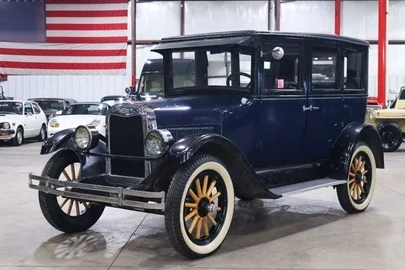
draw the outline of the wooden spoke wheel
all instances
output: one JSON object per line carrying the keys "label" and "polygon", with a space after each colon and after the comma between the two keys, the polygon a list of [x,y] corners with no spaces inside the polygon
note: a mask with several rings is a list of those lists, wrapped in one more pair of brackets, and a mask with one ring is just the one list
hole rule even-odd
{"label": "wooden spoke wheel", "polygon": [[215,235],[218,229],[218,225],[221,221],[223,214],[222,208],[226,202],[226,193],[223,194],[217,189],[224,190],[223,181],[220,177],[220,175],[213,171],[204,171],[197,177],[189,188],[184,207],[184,219],[185,225],[192,240],[197,243],[201,241],[209,240],[210,236]]}
{"label": "wooden spoke wheel", "polygon": [[[89,203],[87,202],[61,197],[63,196],[58,196],[57,198],[59,205],[63,212],[70,216],[79,216],[86,212],[89,207]],[[78,163],[73,163],[69,165],[63,169],[61,175],[59,176],[59,180],[66,181],[76,181],[80,176],[80,163],[76,162]],[[65,189],[64,187],[59,189]]]}
{"label": "wooden spoke wheel", "polygon": [[176,250],[185,257],[192,259],[208,256],[218,250],[225,239],[230,227],[234,210],[234,200],[235,196],[231,177],[223,164],[218,158],[208,155],[199,155],[193,157],[181,166],[174,176],[167,193],[167,199],[165,207],[165,224],[169,239]]}
{"label": "wooden spoke wheel", "polygon": [[[41,210],[44,216],[51,225],[55,228],[66,233],[72,233],[85,231],[96,223],[103,213],[105,206],[100,204],[90,203],[82,201],[49,194],[40,191],[38,193]],[[42,173],[42,176],[68,181],[78,181],[80,178],[80,165],[78,157],[74,153],[61,151],[56,153],[47,163]],[[61,187],[60,189],[68,189],[70,188]]]}
{"label": "wooden spoke wheel", "polygon": [[363,211],[367,208],[371,201],[374,192],[375,186],[376,166],[374,156],[369,146],[363,143],[356,144],[355,150],[352,156],[348,173],[348,180],[346,185],[341,185],[337,187],[337,192],[339,201],[342,207],[345,210],[350,213],[355,213]]}

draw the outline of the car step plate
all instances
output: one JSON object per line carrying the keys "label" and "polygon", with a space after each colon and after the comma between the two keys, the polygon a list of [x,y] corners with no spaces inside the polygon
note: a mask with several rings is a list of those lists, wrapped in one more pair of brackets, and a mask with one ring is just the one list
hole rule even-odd
{"label": "car step plate", "polygon": [[272,192],[276,194],[280,195],[284,197],[289,196],[296,194],[324,187],[328,187],[333,186],[344,184],[348,181],[344,180],[341,180],[326,178],[321,178],[323,179],[319,179],[300,183],[284,186],[279,187],[271,189]]}

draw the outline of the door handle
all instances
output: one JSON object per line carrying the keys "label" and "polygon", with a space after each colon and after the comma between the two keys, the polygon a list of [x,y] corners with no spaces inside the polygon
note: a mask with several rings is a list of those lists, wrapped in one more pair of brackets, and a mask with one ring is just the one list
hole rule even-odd
{"label": "door handle", "polygon": [[315,107],[311,105],[308,107],[304,105],[303,106],[303,110],[304,112],[307,111],[319,110],[319,107]]}

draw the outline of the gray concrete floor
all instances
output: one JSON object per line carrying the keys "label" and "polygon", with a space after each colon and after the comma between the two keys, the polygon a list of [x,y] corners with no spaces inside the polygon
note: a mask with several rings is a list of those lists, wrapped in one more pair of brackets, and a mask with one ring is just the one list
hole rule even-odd
{"label": "gray concrete floor", "polygon": [[274,201],[255,201],[251,203],[238,202],[230,233],[219,251],[211,257],[194,261],[185,260],[173,250],[165,233],[163,217],[155,215],[108,208],[96,225],[87,232],[73,235],[62,234],[49,225],[43,217],[37,201],[37,192],[28,188],[27,181],[28,172],[40,173],[49,156],[39,156],[40,143],[29,143],[21,147],[11,147],[0,145],[0,269],[160,269],[164,268],[181,269],[187,268],[204,269],[354,269],[405,269],[405,147],[394,153],[386,154],[386,170],[378,170],[378,182],[372,203],[366,212],[355,215],[347,215],[341,208],[337,200],[335,192],[332,188],[326,188]]}

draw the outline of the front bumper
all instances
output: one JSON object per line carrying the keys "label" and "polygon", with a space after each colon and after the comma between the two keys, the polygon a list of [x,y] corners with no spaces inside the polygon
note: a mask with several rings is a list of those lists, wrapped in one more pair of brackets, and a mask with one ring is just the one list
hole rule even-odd
{"label": "front bumper", "polygon": [[15,136],[15,131],[11,129],[3,130],[5,129],[0,129],[0,141],[3,140],[9,140],[14,138]]}
{"label": "front bumper", "polygon": [[[132,208],[133,210],[156,211],[163,211],[165,204],[165,192],[152,192],[128,189],[120,187],[114,187],[105,185],[81,183],[76,181],[61,181],[57,179],[30,174],[29,175],[29,187],[46,193],[89,202],[95,202],[109,204],[109,205],[124,208]],[[96,178],[109,177],[114,177],[107,175],[100,175]],[[38,181],[35,184],[34,181]]]}

